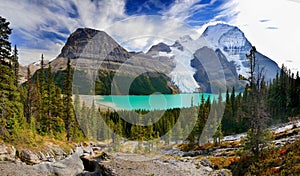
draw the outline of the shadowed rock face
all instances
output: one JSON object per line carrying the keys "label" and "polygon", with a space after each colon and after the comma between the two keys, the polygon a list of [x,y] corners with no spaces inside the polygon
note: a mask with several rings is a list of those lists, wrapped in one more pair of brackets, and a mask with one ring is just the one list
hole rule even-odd
{"label": "shadowed rock face", "polygon": [[195,80],[200,84],[204,92],[210,92],[217,93],[220,89],[225,90],[227,86],[229,88],[234,86],[238,89],[240,87],[237,73],[234,65],[232,62],[228,62],[226,58],[218,48],[216,51],[207,47],[203,47],[195,51],[194,58],[191,62],[191,66],[196,69],[194,76]]}
{"label": "shadowed rock face", "polygon": [[171,52],[171,50],[169,46],[164,43],[160,43],[156,45],[154,45],[150,48],[148,52],[158,51],[159,53],[159,51],[163,52],[167,52],[167,53]]}
{"label": "shadowed rock face", "polygon": [[75,66],[79,63],[81,65],[76,68],[83,69],[90,67],[95,67],[95,64],[100,67],[114,70],[119,68],[120,64],[124,63],[128,59],[136,53],[131,53],[127,51],[118,44],[107,34],[105,32],[87,28],[78,28],[75,32],[71,34],[61,52],[57,58],[52,63],[55,70],[55,66],[58,65],[57,62],[61,63],[63,58],[64,63],[68,57],[72,59],[72,65]]}
{"label": "shadowed rock face", "polygon": [[119,45],[108,35],[105,32],[87,28],[80,28],[71,34],[62,50],[58,57],[62,57],[66,58],[70,57],[72,59],[76,59],[84,56],[86,55],[83,55],[88,53],[95,58],[98,56],[98,57],[105,56],[110,52],[116,47]]}
{"label": "shadowed rock face", "polygon": [[[106,94],[110,91],[111,81],[114,79],[115,75],[119,75],[126,80],[130,80],[135,78],[142,74],[146,74],[144,82],[149,82],[149,73],[155,73],[159,72],[166,75],[170,72],[174,64],[169,59],[164,57],[158,58],[153,58],[150,54],[129,52],[121,46],[105,32],[87,28],[80,28],[71,34],[61,52],[57,58],[51,62],[52,67],[55,72],[66,68],[67,58],[70,58],[72,66],[75,67],[76,72],[73,74],[82,80],[86,80],[84,84],[87,85],[91,85],[97,80],[93,79],[98,75],[103,75],[106,77],[101,77],[97,83],[96,87],[98,86],[103,89],[104,85],[108,85],[105,89],[109,90],[109,91],[103,90],[100,91],[96,90],[97,93],[102,94]],[[165,84],[160,86],[163,90],[170,89],[166,92],[161,90],[155,90],[154,92],[172,93],[173,91],[178,92],[178,90],[167,76],[163,76]],[[81,80],[79,83],[73,82],[80,92],[88,93],[90,88],[89,86],[84,87]],[[135,90],[138,94],[142,94],[143,91]],[[122,91],[118,90],[114,93],[121,94]],[[151,86],[156,83],[151,83],[150,88]],[[165,45],[160,47],[166,47]],[[108,75],[114,75],[112,77]]]}

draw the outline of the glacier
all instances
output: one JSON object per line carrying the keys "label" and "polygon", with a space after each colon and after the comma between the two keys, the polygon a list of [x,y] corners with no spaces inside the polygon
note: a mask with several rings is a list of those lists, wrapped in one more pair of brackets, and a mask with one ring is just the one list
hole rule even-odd
{"label": "glacier", "polygon": [[176,48],[172,48],[171,55],[172,53],[175,57],[174,56],[174,61],[176,65],[175,67],[170,74],[172,81],[177,85],[181,92],[186,93],[190,93],[195,91],[200,87],[196,81],[195,80],[193,76],[195,72],[194,67],[193,69],[190,65],[190,61],[194,55],[185,49],[182,51]]}

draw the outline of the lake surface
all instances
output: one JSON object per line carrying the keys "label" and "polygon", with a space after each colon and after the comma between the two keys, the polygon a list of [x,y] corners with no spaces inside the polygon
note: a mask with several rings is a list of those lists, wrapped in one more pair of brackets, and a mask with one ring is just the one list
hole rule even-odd
{"label": "lake surface", "polygon": [[[96,101],[98,104],[118,110],[122,109],[125,110],[135,110],[139,109],[150,110],[164,110],[168,109],[177,108],[191,107],[191,104],[196,105],[201,104],[201,98],[203,94],[206,101],[209,96],[211,101],[218,98],[218,94],[199,93],[193,93],[191,94],[163,94],[141,95],[138,96],[134,95],[121,95],[97,96]],[[223,99],[224,101],[225,94],[222,94]]]}

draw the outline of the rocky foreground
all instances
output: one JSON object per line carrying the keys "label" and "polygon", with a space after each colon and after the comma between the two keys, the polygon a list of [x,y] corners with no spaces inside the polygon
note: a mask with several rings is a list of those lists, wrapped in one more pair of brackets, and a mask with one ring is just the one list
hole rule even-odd
{"label": "rocky foreground", "polygon": [[194,176],[223,175],[231,175],[229,170],[224,169],[218,170],[213,169],[207,164],[199,160],[189,157],[179,159],[173,156],[165,155],[158,158],[141,155],[135,154],[129,154],[119,153],[113,155],[112,159],[105,160],[100,162],[97,162],[98,164],[93,172],[87,172],[81,175],[102,174],[102,175],[125,176],[131,175],[164,176],[168,175],[173,176]]}
{"label": "rocky foreground", "polygon": [[[187,151],[182,151],[178,148],[172,147],[153,154],[112,153],[108,155],[106,154],[95,157],[92,156],[83,158],[84,164],[90,166],[88,171],[81,174],[83,175],[111,175],[116,176],[139,175],[154,175],[160,176],[164,175],[185,176],[197,176],[214,175],[221,176],[232,175],[231,171],[222,167],[231,164],[225,162],[232,161],[238,158],[236,154],[242,147],[240,140],[246,134],[239,134],[241,135],[227,136],[225,137],[224,145],[216,147],[212,146],[195,150]],[[289,123],[274,127],[270,129],[275,132],[275,138],[273,142],[275,146],[282,146],[286,144],[291,143],[300,138],[299,127],[300,129],[300,122]]]}
{"label": "rocky foreground", "polygon": [[[241,148],[239,141],[244,134],[224,137],[226,145],[219,147],[204,148],[185,152],[175,147],[148,154],[139,154],[115,152],[108,152],[106,145],[98,143],[83,144],[75,146],[71,151],[66,152],[59,148],[53,146],[46,150],[42,151],[31,151],[24,149],[18,151],[12,146],[0,144],[0,176],[14,176],[18,175],[27,176],[51,175],[66,176],[83,176],[110,175],[115,176],[140,175],[151,176],[149,175],[162,176],[166,176],[170,175],[175,176],[196,176],[215,175],[222,176],[231,175],[230,170],[221,167],[213,163],[212,159],[218,158],[222,162],[222,158],[231,159],[235,159],[230,157]],[[276,134],[273,143],[277,146],[281,146],[287,143],[291,143],[299,138],[300,121],[296,123],[289,123],[271,128]]]}
{"label": "rocky foreground", "polygon": [[73,149],[68,153],[58,148],[50,148],[52,149],[47,151],[45,150],[36,152],[23,149],[19,151],[15,150],[13,146],[8,146],[0,143],[0,170],[1,176],[29,176],[52,175],[58,175],[63,176],[76,175],[84,171],[84,167],[82,161],[79,157],[89,152],[85,151],[86,147],[78,146]]}

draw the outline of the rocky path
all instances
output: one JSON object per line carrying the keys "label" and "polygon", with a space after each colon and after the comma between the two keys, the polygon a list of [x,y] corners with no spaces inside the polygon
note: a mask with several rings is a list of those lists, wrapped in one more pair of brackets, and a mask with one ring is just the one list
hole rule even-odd
{"label": "rocky path", "polygon": [[203,163],[203,161],[198,158],[190,157],[181,157],[163,154],[158,153],[149,155],[136,154],[118,153],[114,153],[104,160],[95,158],[89,159],[89,165],[98,167],[92,171],[94,172],[87,172],[79,176],[101,175],[100,173],[104,176],[129,176],[127,175],[136,176],[208,176],[212,175],[225,176],[230,176],[231,172],[225,169],[215,170],[208,164]]}
{"label": "rocky path", "polygon": [[166,157],[166,156],[161,157],[161,155],[152,156],[148,156],[135,154],[131,155],[131,154],[118,153],[113,155],[111,159],[104,161],[99,162],[100,168],[105,168],[109,170],[110,174],[118,176],[126,176],[130,175],[135,176],[137,175],[142,176],[151,176],[149,175],[162,176],[204,176],[213,174],[213,170],[211,168],[200,165],[196,165],[190,160],[179,161],[171,156]]}

